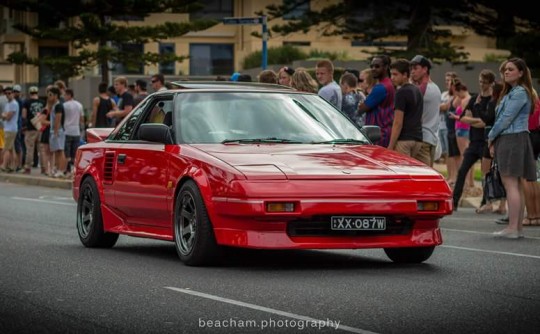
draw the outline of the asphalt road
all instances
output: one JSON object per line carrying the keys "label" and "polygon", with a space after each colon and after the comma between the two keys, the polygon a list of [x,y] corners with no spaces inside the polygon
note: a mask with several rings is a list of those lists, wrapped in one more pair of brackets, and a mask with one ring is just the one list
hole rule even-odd
{"label": "asphalt road", "polygon": [[216,267],[199,268],[187,267],[179,261],[172,243],[121,236],[113,249],[86,249],[79,242],[75,227],[75,205],[68,190],[0,183],[0,333],[262,333],[328,333],[332,332],[377,333],[537,333],[540,326],[540,227],[527,227],[525,240],[502,240],[493,238],[490,233],[501,227],[492,222],[496,215],[477,215],[470,209],[463,209],[442,221],[444,243],[426,263],[418,265],[396,265],[389,261],[382,250],[304,251],[275,251],[229,250],[223,264]]}

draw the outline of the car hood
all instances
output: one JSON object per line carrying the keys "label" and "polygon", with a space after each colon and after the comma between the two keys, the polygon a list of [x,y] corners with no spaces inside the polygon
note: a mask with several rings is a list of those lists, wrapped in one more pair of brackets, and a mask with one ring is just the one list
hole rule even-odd
{"label": "car hood", "polygon": [[223,145],[192,145],[232,166],[241,172],[249,179],[322,179],[356,178],[363,179],[401,179],[414,177],[429,178],[441,178],[440,174],[431,168],[416,160],[374,145],[333,145],[259,144],[245,145],[241,144]]}

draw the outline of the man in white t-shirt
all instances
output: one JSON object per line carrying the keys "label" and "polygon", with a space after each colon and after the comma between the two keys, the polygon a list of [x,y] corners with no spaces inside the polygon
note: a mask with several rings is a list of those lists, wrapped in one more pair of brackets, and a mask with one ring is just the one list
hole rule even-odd
{"label": "man in white t-shirt", "polygon": [[64,130],[66,136],[65,145],[65,155],[67,160],[67,164],[65,172],[67,176],[71,171],[75,157],[76,151],[80,144],[81,134],[81,129],[84,129],[84,110],[82,104],[74,99],[74,93],[72,89],[66,88],[64,98],[65,100],[63,104],[65,113]]}
{"label": "man in white t-shirt", "polygon": [[430,78],[430,70],[432,66],[431,62],[425,57],[421,55],[417,55],[410,60],[411,70],[411,78],[414,84],[418,86],[423,96],[422,132],[423,138],[423,143],[420,152],[420,156],[419,160],[424,161],[428,166],[433,166],[435,156],[435,152],[438,142],[439,115],[441,96],[441,92],[439,88]]}
{"label": "man in white t-shirt", "polygon": [[331,61],[327,60],[320,60],[316,65],[316,77],[319,84],[323,86],[317,94],[335,106],[338,110],[342,110],[342,94],[341,87],[333,80],[334,67]]}

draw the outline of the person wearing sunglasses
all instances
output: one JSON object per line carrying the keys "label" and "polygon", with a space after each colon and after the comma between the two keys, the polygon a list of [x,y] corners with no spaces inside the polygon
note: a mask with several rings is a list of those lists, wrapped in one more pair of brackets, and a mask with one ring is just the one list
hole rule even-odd
{"label": "person wearing sunglasses", "polygon": [[165,80],[163,74],[158,73],[158,74],[153,75],[151,78],[151,83],[152,87],[155,92],[160,91],[167,90],[167,88],[165,86]]}
{"label": "person wearing sunglasses", "polygon": [[375,125],[381,127],[381,139],[374,144],[384,147],[388,147],[390,140],[392,127],[394,116],[394,105],[395,89],[392,82],[389,77],[390,58],[386,55],[378,55],[373,58],[370,65],[371,71],[374,79],[379,81],[374,87],[364,102],[359,105],[358,109],[358,113],[365,114],[365,125]]}

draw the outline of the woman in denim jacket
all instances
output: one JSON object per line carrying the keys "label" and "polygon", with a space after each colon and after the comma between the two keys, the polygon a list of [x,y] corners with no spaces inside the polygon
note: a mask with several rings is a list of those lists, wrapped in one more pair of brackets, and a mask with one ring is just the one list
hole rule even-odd
{"label": "woman in denim jacket", "polygon": [[493,235],[506,238],[517,239],[523,237],[522,228],[522,223],[524,216],[524,198],[521,178],[531,181],[536,179],[535,163],[533,157],[533,152],[528,130],[528,119],[534,108],[532,89],[532,83],[530,71],[523,60],[519,58],[513,58],[504,63],[504,86],[499,103],[496,109],[496,120],[488,136],[488,144],[498,166],[502,181],[507,194],[509,218],[509,224],[507,228]]}

